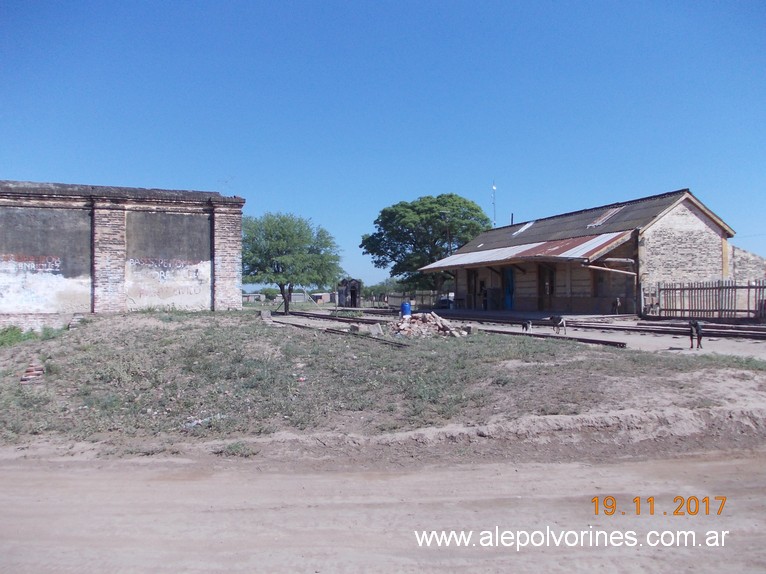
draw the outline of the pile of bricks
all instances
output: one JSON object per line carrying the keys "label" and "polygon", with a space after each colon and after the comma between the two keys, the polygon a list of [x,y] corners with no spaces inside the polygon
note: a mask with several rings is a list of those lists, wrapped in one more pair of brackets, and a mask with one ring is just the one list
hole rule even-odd
{"label": "pile of bricks", "polygon": [[468,332],[460,328],[455,327],[448,321],[439,316],[432,312],[429,313],[417,313],[410,316],[406,316],[391,324],[392,334],[397,335],[411,337],[427,337],[438,335],[457,337],[463,337],[468,335]]}
{"label": "pile of bricks", "polygon": [[31,363],[27,368],[21,378],[20,382],[23,384],[42,383],[43,379],[42,378],[44,374],[44,367],[38,364]]}

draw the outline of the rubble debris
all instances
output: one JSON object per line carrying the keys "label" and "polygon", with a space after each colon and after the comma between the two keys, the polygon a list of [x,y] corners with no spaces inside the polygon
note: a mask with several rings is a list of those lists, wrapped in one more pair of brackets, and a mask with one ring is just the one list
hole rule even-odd
{"label": "rubble debris", "polygon": [[75,313],[70,321],[67,326],[67,330],[72,330],[78,327],[85,319],[84,315],[80,313]]}
{"label": "rubble debris", "polygon": [[370,325],[358,324],[354,324],[350,325],[349,329],[352,334],[369,335],[375,337],[383,337],[383,329],[379,323],[375,323]]}
{"label": "rubble debris", "polygon": [[468,335],[467,331],[461,328],[453,326],[450,322],[434,313],[430,312],[428,313],[413,313],[412,315],[403,317],[399,320],[392,323],[391,328],[393,335],[412,337],[428,337],[436,335],[459,337],[464,337]]}
{"label": "rubble debris", "polygon": [[41,383],[44,382],[40,379],[44,376],[44,367],[38,364],[30,363],[26,369],[20,380],[21,384]]}
{"label": "rubble debris", "polygon": [[273,320],[272,315],[270,310],[266,309],[261,309],[260,312],[260,316],[263,321],[269,324],[273,324]]}
{"label": "rubble debris", "polygon": [[228,416],[220,414],[209,417],[198,419],[191,417],[188,418],[186,423],[182,424],[182,430],[187,431],[191,430],[199,426],[210,427],[214,421],[224,420]]}

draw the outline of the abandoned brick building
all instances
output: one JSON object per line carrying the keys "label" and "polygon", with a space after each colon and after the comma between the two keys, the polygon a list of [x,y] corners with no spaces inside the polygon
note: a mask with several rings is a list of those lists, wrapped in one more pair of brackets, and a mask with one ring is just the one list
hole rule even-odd
{"label": "abandoned brick building", "polygon": [[632,313],[643,309],[659,282],[697,282],[730,279],[743,282],[766,279],[766,259],[730,245],[729,240],[734,234],[734,230],[706,207],[687,189],[492,229],[481,234],[450,256],[422,268],[423,272],[451,271],[455,278],[455,306],[471,309],[533,311],[595,314]]}
{"label": "abandoned brick building", "polygon": [[48,324],[55,325],[58,317],[79,313],[110,313],[152,308],[172,308],[192,310],[241,309],[241,224],[243,199],[207,192],[4,181],[0,181],[0,322],[34,328]]}

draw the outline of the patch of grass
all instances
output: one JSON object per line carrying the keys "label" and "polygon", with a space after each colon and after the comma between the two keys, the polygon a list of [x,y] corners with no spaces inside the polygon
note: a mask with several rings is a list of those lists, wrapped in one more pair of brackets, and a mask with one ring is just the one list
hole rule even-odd
{"label": "patch of grass", "polygon": [[340,310],[330,312],[330,315],[334,317],[347,318],[356,318],[363,317],[364,315],[363,311]]}
{"label": "patch of grass", "polygon": [[213,453],[219,456],[226,457],[250,458],[259,454],[259,450],[254,449],[251,444],[241,441],[235,441],[219,448],[214,449]]}
{"label": "patch of grass", "polygon": [[40,339],[44,341],[52,339],[57,337],[64,333],[66,329],[60,328],[58,329],[49,327],[45,327],[44,326],[40,335]]}
{"label": "patch of grass", "polygon": [[0,347],[12,346],[27,340],[36,339],[37,335],[32,331],[22,331],[18,326],[10,326],[6,327],[0,328]]}
{"label": "patch of grass", "polygon": [[[338,430],[376,433],[450,423],[482,421],[495,417],[515,418],[527,415],[576,414],[602,408],[620,392],[664,393],[680,404],[707,405],[690,385],[695,383],[688,373],[711,373],[723,369],[752,373],[766,370],[764,361],[709,355],[688,357],[623,350],[597,349],[572,342],[478,333],[465,338],[431,338],[412,341],[406,349],[384,346],[373,340],[298,329],[270,327],[249,313],[198,313],[149,311],[121,317],[96,319],[69,336],[24,343],[42,360],[48,375],[45,384],[22,388],[11,374],[23,370],[16,348],[0,348],[0,364],[5,375],[0,379],[0,441],[17,441],[36,433],[51,432],[76,440],[99,440],[104,436],[163,437],[167,440],[261,435],[278,431]],[[613,381],[632,382],[613,392]],[[24,334],[14,330],[15,339]]]}
{"label": "patch of grass", "polygon": [[40,333],[31,330],[27,331],[23,331],[17,326],[0,327],[0,347],[6,347],[13,346],[26,341],[33,340],[39,340],[46,341],[59,337],[66,329],[57,329],[49,327],[44,327]]}

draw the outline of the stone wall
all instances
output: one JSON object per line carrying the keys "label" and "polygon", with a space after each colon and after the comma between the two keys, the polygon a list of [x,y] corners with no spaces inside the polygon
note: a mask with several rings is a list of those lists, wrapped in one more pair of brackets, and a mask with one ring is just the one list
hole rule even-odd
{"label": "stone wall", "polygon": [[148,308],[209,309],[241,309],[241,213],[244,200],[215,193],[0,181],[0,315],[7,315],[0,324],[9,324],[13,317],[28,323],[50,325],[47,319],[28,319],[35,314],[112,313]]}
{"label": "stone wall", "polygon": [[739,284],[745,284],[749,281],[766,279],[766,258],[757,255],[737,247],[729,245],[729,270],[730,278],[735,280]]}
{"label": "stone wall", "polygon": [[706,215],[689,201],[683,201],[643,232],[639,240],[639,269],[641,284],[646,285],[655,285],[659,282],[699,282],[726,279],[729,271],[723,260],[729,247],[723,230]]}

